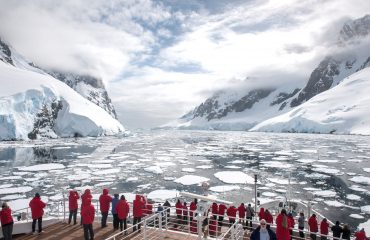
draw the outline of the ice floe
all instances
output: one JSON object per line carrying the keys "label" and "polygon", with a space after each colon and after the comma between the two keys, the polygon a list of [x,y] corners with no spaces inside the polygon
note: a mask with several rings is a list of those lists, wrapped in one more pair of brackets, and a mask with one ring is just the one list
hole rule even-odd
{"label": "ice floe", "polygon": [[114,169],[109,169],[97,171],[92,173],[94,175],[105,175],[118,173],[120,172],[120,168],[116,168]]}
{"label": "ice floe", "polygon": [[235,190],[239,190],[240,188],[239,186],[233,185],[222,185],[220,186],[214,186],[209,189],[210,191],[217,192],[225,192]]}
{"label": "ice floe", "polygon": [[325,200],[324,203],[329,206],[334,207],[341,207],[345,206],[344,204],[337,201],[327,200]]}
{"label": "ice floe", "polygon": [[368,205],[360,207],[361,211],[362,212],[368,214],[370,214],[370,205]]}
{"label": "ice floe", "polygon": [[195,167],[198,169],[211,169],[214,167],[211,165],[200,165]]}
{"label": "ice floe", "polygon": [[336,196],[336,192],[335,192],[331,190],[321,190],[317,191],[314,191],[313,194],[317,196],[326,197],[334,197]]}
{"label": "ice floe", "polygon": [[164,190],[157,190],[150,192],[147,196],[148,198],[159,202],[163,202],[166,200],[178,197],[179,196],[179,192],[176,190],[168,190],[162,189]]}
{"label": "ice floe", "polygon": [[206,181],[209,181],[209,179],[204,177],[193,175],[186,175],[184,176],[183,176],[174,180],[174,182],[179,183],[183,185],[190,185],[199,184]]}
{"label": "ice floe", "polygon": [[357,195],[353,194],[348,194],[346,197],[347,199],[355,201],[360,201],[361,199],[361,197]]}
{"label": "ice floe", "polygon": [[193,168],[182,168],[181,171],[183,172],[187,172],[192,173],[197,171]]}
{"label": "ice floe", "polygon": [[356,219],[364,219],[364,216],[363,216],[359,214],[350,214],[349,217]]}
{"label": "ice floe", "polygon": [[365,172],[369,172],[370,174],[370,168],[365,168],[363,169]]}
{"label": "ice floe", "polygon": [[6,188],[4,188],[0,189],[0,194],[9,194],[20,193],[24,193],[32,191],[33,188],[28,186],[24,186],[22,187]]}
{"label": "ice floe", "polygon": [[39,171],[44,171],[58,169],[63,169],[66,167],[63,164],[51,163],[47,164],[42,164],[30,166],[24,167],[19,167],[18,169],[21,171],[32,171],[30,172]]}
{"label": "ice floe", "polygon": [[151,166],[143,169],[145,170],[143,171],[150,172],[156,174],[162,174],[163,172],[163,170],[158,166]]}
{"label": "ice floe", "polygon": [[349,179],[350,181],[363,184],[370,185],[370,177],[358,176],[354,176],[356,177],[353,177]]}
{"label": "ice floe", "polygon": [[220,180],[225,183],[234,184],[239,184],[237,183],[243,184],[247,183],[250,184],[254,184],[254,178],[248,175],[243,172],[239,171],[222,171],[214,174],[214,176]]}

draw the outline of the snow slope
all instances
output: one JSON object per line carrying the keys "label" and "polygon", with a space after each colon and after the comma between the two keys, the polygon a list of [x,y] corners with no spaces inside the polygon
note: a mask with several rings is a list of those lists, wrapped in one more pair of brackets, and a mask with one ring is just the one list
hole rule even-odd
{"label": "snow slope", "polygon": [[0,140],[28,139],[28,135],[36,126],[37,115],[45,109],[50,109],[53,102],[57,102],[63,105],[53,120],[49,132],[44,132],[44,136],[53,137],[61,136],[62,137],[110,135],[124,131],[123,127],[120,123],[101,108],[87,100],[65,84],[54,78],[48,75],[25,69],[18,68],[0,61],[0,83],[2,87],[0,89]]}
{"label": "snow slope", "polygon": [[288,132],[328,133],[353,134],[370,134],[370,94],[370,68],[366,68],[353,74],[345,79],[335,87],[316,96],[299,106],[286,113],[267,120],[253,127],[250,131]]}

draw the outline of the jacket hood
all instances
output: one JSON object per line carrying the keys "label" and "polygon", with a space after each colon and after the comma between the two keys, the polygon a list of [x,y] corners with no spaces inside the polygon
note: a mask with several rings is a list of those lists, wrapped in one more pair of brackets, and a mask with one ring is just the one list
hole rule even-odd
{"label": "jacket hood", "polygon": [[141,199],[141,196],[140,195],[136,195],[135,199],[138,201],[142,200]]}
{"label": "jacket hood", "polygon": [[108,189],[103,189],[103,195],[108,195],[109,191]]}
{"label": "jacket hood", "polygon": [[89,189],[87,189],[83,192],[86,194],[91,194],[91,190]]}

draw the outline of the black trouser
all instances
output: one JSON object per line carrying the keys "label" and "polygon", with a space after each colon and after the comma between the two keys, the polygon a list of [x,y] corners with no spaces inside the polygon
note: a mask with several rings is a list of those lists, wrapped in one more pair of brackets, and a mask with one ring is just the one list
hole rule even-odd
{"label": "black trouser", "polygon": [[[94,235],[93,228],[92,224],[83,224],[84,236],[85,240],[92,240],[94,239]],[[90,235],[90,239],[89,237]]]}
{"label": "black trouser", "polygon": [[327,237],[325,236],[321,236],[321,240],[327,240]]}
{"label": "black trouser", "polygon": [[303,233],[304,227],[298,227],[300,231],[299,230],[299,234],[300,238],[304,238],[304,231]]}
{"label": "black trouser", "polygon": [[32,226],[32,232],[35,232],[36,225],[36,221],[38,221],[38,232],[40,233],[42,230],[42,217],[41,217],[37,219],[33,219]]}
{"label": "black trouser", "polygon": [[104,214],[102,211],[101,215],[102,213],[101,223],[101,227],[106,227],[107,226],[106,221],[107,223],[108,212],[104,212]]}
{"label": "black trouser", "polygon": [[230,226],[234,224],[235,223],[235,219],[229,219]]}
{"label": "black trouser", "polygon": [[312,240],[316,240],[316,233],[311,233],[310,236]]}
{"label": "black trouser", "polygon": [[141,226],[141,217],[134,217],[133,223],[134,227],[133,226],[133,231],[136,231],[136,224],[139,223],[138,226],[138,230],[140,230]]}
{"label": "black trouser", "polygon": [[247,215],[246,220],[247,218],[246,225],[247,227],[249,224],[249,227],[252,227],[252,216],[248,217]]}
{"label": "black trouser", "polygon": [[224,218],[224,216],[219,216],[218,221],[218,226],[221,227],[222,227]]}
{"label": "black trouser", "polygon": [[6,240],[11,240],[12,238],[13,226],[13,222],[8,224],[7,224],[3,226],[2,225],[3,239]]}
{"label": "black trouser", "polygon": [[117,220],[119,221],[120,230],[123,231],[123,229],[126,230],[127,228],[127,219],[125,218],[126,219],[121,219]]}
{"label": "black trouser", "polygon": [[68,224],[72,223],[71,222],[73,216],[73,223],[76,224],[77,213],[77,209],[75,210],[70,210],[69,215],[69,217]]}
{"label": "black trouser", "polygon": [[113,214],[113,227],[116,231],[118,229],[119,225],[119,220],[117,212],[116,214]]}

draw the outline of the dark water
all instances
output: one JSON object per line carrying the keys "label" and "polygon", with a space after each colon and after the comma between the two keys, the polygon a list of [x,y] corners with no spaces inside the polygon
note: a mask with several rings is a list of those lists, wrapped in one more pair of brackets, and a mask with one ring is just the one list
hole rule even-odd
{"label": "dark water", "polygon": [[[316,208],[332,221],[338,220],[348,223],[353,227],[368,220],[370,215],[360,211],[360,207],[370,205],[370,136],[345,136],[302,134],[280,134],[204,131],[153,131],[136,133],[131,136],[123,138],[113,137],[74,139],[62,139],[32,142],[0,142],[0,172],[2,180],[0,185],[0,198],[29,198],[37,191],[56,200],[62,189],[90,186],[95,193],[100,193],[102,187],[107,187],[116,192],[149,193],[155,190],[163,189],[203,193],[199,184],[183,185],[173,180],[186,175],[193,175],[209,178],[210,187],[230,185],[238,186],[240,189],[223,192],[210,192],[222,198],[238,203],[242,201],[249,202],[254,198],[254,183],[225,183],[213,175],[217,172],[228,171],[242,172],[251,177],[258,173],[260,200],[285,197],[288,190],[291,198],[304,200],[313,196]],[[50,163],[60,163],[66,168],[38,171],[17,168]],[[33,190],[22,193],[18,192],[2,194],[4,189],[8,190],[29,185]],[[156,166],[163,172],[156,174],[145,168]],[[349,214],[358,214],[362,219],[355,218]],[[11,176],[22,176],[15,179]],[[287,184],[290,179],[291,187]]]}

